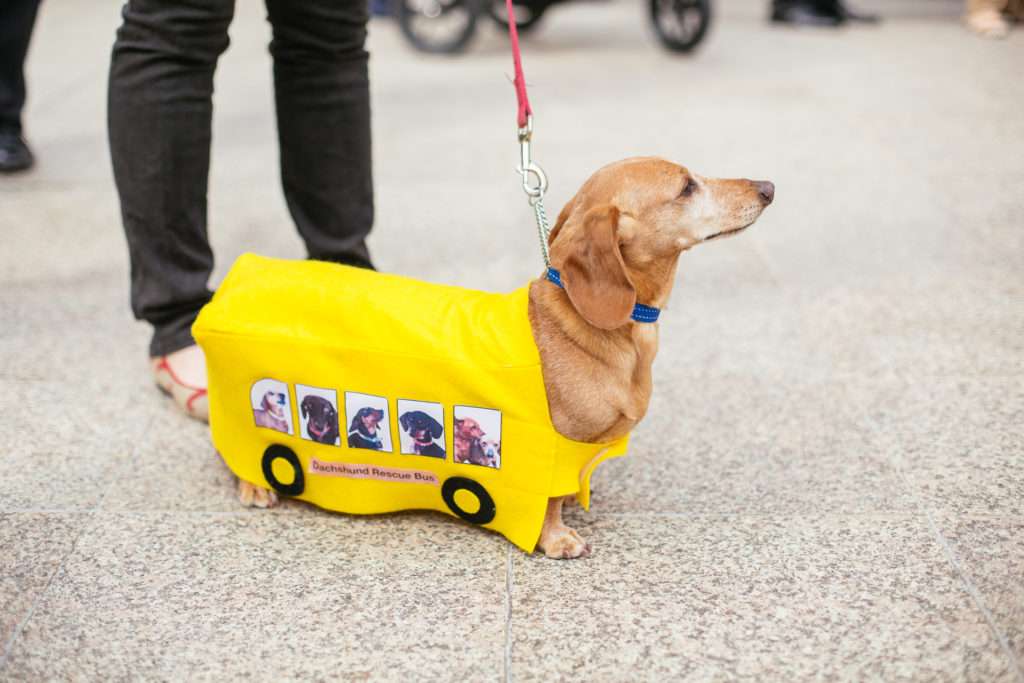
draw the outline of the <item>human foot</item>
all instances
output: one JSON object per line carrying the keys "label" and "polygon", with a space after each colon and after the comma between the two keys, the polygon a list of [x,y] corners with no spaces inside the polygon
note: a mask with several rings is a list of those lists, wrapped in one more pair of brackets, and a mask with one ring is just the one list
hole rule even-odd
{"label": "human foot", "polygon": [[205,357],[199,346],[192,345],[167,355],[150,358],[150,367],[156,385],[170,396],[179,407],[190,416],[201,421],[208,422],[209,411]]}

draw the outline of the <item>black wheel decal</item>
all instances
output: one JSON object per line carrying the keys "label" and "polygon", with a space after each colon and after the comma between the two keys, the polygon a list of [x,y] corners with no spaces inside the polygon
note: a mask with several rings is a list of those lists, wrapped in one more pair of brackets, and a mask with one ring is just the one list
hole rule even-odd
{"label": "black wheel decal", "polygon": [[[441,491],[443,500],[455,515],[471,523],[481,525],[489,523],[494,519],[496,512],[494,501],[483,486],[474,480],[462,477],[453,477],[445,480]],[[458,506],[455,500],[455,493],[460,490],[466,490],[476,496],[480,504],[479,511],[470,514]]]}
{"label": "black wheel decal", "polygon": [[[282,495],[293,496],[300,495],[304,490],[304,474],[297,456],[291,449],[285,446],[276,444],[268,447],[263,454],[262,463],[262,469],[266,479],[273,489]],[[294,472],[294,478],[291,484],[284,484],[277,480],[273,471],[273,462],[279,458],[285,460],[292,468]]]}

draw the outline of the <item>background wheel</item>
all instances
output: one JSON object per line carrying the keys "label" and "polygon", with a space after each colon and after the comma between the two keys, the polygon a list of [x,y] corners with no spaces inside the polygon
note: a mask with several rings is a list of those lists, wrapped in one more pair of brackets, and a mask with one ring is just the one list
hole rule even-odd
{"label": "background wheel", "polygon": [[662,44],[671,50],[683,52],[689,51],[701,41],[707,30],[711,15],[710,0],[650,0],[651,20],[657,35]]}
{"label": "background wheel", "polygon": [[[514,1],[513,10],[516,21],[517,32],[525,34],[535,27],[549,5],[547,2],[520,4]],[[501,26],[507,31],[509,26],[507,8],[505,0],[485,0],[488,14]]]}
{"label": "background wheel", "polygon": [[473,35],[480,10],[479,0],[396,0],[397,17],[402,32],[413,46],[423,52],[452,54],[464,49]]}

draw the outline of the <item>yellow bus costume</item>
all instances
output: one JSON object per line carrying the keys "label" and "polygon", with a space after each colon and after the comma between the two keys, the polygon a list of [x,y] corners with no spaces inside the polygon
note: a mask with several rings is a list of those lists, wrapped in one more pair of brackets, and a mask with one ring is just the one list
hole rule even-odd
{"label": "yellow bus costume", "polygon": [[[598,462],[625,453],[628,436],[607,444],[579,443],[560,436],[552,426],[537,349],[529,326],[527,287],[508,294],[494,294],[426,283],[392,275],[314,261],[294,262],[242,255],[196,322],[192,332],[207,356],[212,442],[238,477],[341,513],[370,514],[409,509],[437,509],[498,531],[529,553],[537,545],[548,498],[575,493],[585,509],[589,503],[589,477]],[[401,453],[398,406],[401,399],[437,406],[438,416],[443,410],[443,458]],[[493,466],[454,461],[457,447],[453,420],[474,410],[500,415],[500,434],[489,428],[490,448],[500,447],[500,459],[480,460]],[[390,436],[391,452],[350,447],[344,436],[352,418],[342,398],[352,395],[380,397],[381,432]],[[299,393],[310,387],[329,397],[333,391],[341,435],[336,443],[318,443],[302,436]],[[278,395],[291,433],[255,419],[251,388],[267,379],[289,388]]]}

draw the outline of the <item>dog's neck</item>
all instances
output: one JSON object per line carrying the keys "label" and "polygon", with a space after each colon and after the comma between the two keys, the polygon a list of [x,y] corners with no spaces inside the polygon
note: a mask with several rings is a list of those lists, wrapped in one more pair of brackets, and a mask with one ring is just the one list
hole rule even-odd
{"label": "dog's neck", "polygon": [[[652,389],[651,367],[658,348],[657,324],[631,321],[614,330],[603,330],[587,322],[577,311],[564,291],[544,277],[531,283],[529,293],[529,312],[531,328],[539,352],[553,426],[563,436],[577,441],[606,442],[626,435],[646,413]],[[660,308],[668,301],[675,269],[674,260],[654,275],[638,276],[634,279],[638,299]]]}

